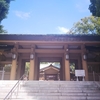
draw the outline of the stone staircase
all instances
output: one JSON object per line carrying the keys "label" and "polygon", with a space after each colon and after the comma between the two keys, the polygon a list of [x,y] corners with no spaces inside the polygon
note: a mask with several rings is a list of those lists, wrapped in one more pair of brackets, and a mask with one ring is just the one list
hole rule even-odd
{"label": "stone staircase", "polygon": [[0,100],[4,100],[3,99],[7,94],[13,87],[17,82],[18,81],[10,81],[8,80],[4,81],[0,80]]}
{"label": "stone staircase", "polygon": [[[12,100],[100,100],[100,91],[96,84],[93,83],[95,82],[83,81],[24,81],[26,82],[21,82],[21,85],[20,85],[18,94],[17,97],[15,92],[13,96],[12,95]],[[1,96],[1,92],[0,95],[0,100],[3,100],[4,94],[3,96],[3,91]],[[8,85],[9,87],[11,86],[9,85]]]}

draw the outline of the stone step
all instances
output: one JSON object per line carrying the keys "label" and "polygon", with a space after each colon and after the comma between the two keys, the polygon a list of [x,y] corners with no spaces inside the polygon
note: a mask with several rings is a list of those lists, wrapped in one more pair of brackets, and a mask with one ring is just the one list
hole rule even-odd
{"label": "stone step", "polygon": [[17,82],[19,80],[0,80],[0,82]]}
{"label": "stone step", "polygon": [[[14,97],[13,95],[12,100],[17,100],[21,99],[19,100],[23,99],[26,100],[24,99],[31,100],[29,99],[36,100],[100,100],[100,96],[94,96],[96,97],[92,96],[18,96],[17,99],[15,95]],[[0,99],[2,99],[1,97]]]}
{"label": "stone step", "polygon": [[83,86],[77,85],[79,86],[75,86],[71,85],[73,86],[69,85],[70,86],[66,85],[56,85],[58,86],[54,85],[56,86],[52,85],[53,86],[49,85],[28,85],[30,86],[26,85],[23,85],[23,87],[34,88],[45,88],[43,87],[48,88],[75,88],[73,87],[80,88],[92,88],[90,87],[94,88],[92,87],[97,88],[96,84],[95,86]]}
{"label": "stone step", "polygon": [[50,80],[50,82],[46,82],[40,83],[39,82],[37,83],[31,82],[31,83],[27,81],[28,82],[23,82],[22,84],[35,85],[51,85],[49,84],[56,85],[84,85],[82,86],[87,85],[93,85],[94,83],[93,82],[89,83],[84,83],[86,84],[83,83],[79,83],[81,82],[77,83],[76,82],[74,83],[66,83],[68,82],[64,83],[58,83],[60,82],[56,83],[52,83]]}
{"label": "stone step", "polygon": [[41,91],[41,90],[45,91],[50,90],[51,91],[55,90],[60,91],[64,90],[65,92],[65,90],[68,91],[89,91],[87,90],[92,91],[92,90],[95,91],[100,89],[96,88],[91,88],[93,89],[89,88],[24,88],[22,87],[18,89],[23,90],[28,90],[28,91],[32,90],[36,90]]}
{"label": "stone step", "polygon": [[86,81],[26,81],[22,83],[24,83],[31,84],[29,85],[34,84],[47,84],[45,85],[50,84],[57,84],[55,85],[59,84],[63,84],[62,85],[66,84],[69,85],[74,85],[72,84],[76,85],[80,84],[81,85],[91,85],[95,83],[91,81],[92,82]]}
{"label": "stone step", "polygon": [[36,85],[32,84],[34,85],[25,84],[20,86],[22,88],[31,89],[29,88],[38,89],[45,89],[43,88],[48,89],[48,88],[51,89],[51,88],[54,89],[52,88],[56,89],[57,88],[62,89],[66,88],[64,89],[77,88],[81,88],[84,89],[82,88],[89,89],[91,88],[92,89],[97,89],[98,87],[97,86],[93,84],[94,85],[83,85],[85,86],[77,85],[79,86],[71,85],[73,86],[67,85],[51,85],[53,84],[48,85],[44,84],[46,85],[39,84],[41,85],[36,84],[38,85],[34,84]]}
{"label": "stone step", "polygon": [[[15,95],[18,93],[14,93],[13,98],[12,100],[23,100],[21,99],[28,100],[100,100],[100,91],[98,87],[93,83],[95,82],[83,81],[85,82],[79,81],[80,82],[74,81],[24,81],[26,82],[21,81],[21,84],[19,88],[18,96]],[[4,100],[2,99],[7,95],[8,91],[10,91],[12,87],[16,84],[17,81],[12,81],[8,82],[4,81],[6,83],[3,83],[3,80],[1,84],[0,82],[0,88],[2,91],[2,93],[0,95],[0,100]]]}
{"label": "stone step", "polygon": [[76,92],[82,92],[80,93],[84,92],[82,93],[87,92],[85,93],[89,92],[91,93],[92,92],[93,93],[94,92],[98,93],[96,92],[100,92],[100,90],[93,90],[89,89],[91,90],[86,89],[80,90],[82,89],[48,89],[50,90],[46,89],[22,89],[21,88],[20,93],[23,92],[31,93],[29,92],[36,93],[42,93],[40,92],[45,93],[51,93],[51,92],[55,93],[59,92],[59,93],[63,92],[62,93],[74,92],[78,93]]}
{"label": "stone step", "polygon": [[86,88],[84,87],[88,88],[93,87],[97,87],[94,83],[90,82],[92,84],[84,84],[82,83],[83,84],[79,83],[74,82],[77,84],[67,84],[69,83],[64,84],[60,84],[59,82],[55,84],[53,84],[50,80],[49,84],[48,82],[45,82],[41,83],[43,82],[39,83],[35,82],[37,83],[32,82],[34,83],[31,82],[30,84],[30,80],[28,83],[28,81],[26,82],[21,84],[21,86],[26,87],[32,87],[30,88],[36,87],[34,88],[39,87],[57,87],[55,88],[61,87],[65,88],[66,87],[73,87],[71,88],[75,87],[79,88],[77,87],[84,88],[82,87]]}
{"label": "stone step", "polygon": [[16,84],[10,84],[9,83],[5,84],[6,85],[2,84],[4,85],[0,84],[0,88],[10,88],[14,86]]}
{"label": "stone step", "polygon": [[[82,93],[78,92],[76,93],[72,92],[68,93],[30,93],[32,92],[28,93],[27,92],[21,93],[19,91],[19,94],[17,95],[22,96],[29,96],[27,95],[32,96],[46,96],[44,95],[49,96],[100,96],[100,93]],[[0,97],[3,97],[7,95],[7,93],[0,93]],[[14,94],[14,95],[18,94],[16,93],[18,92],[15,93]]]}
{"label": "stone step", "polygon": [[75,93],[77,92],[64,93],[30,93],[24,92],[26,93],[20,93],[17,95],[24,96],[22,95],[26,96],[24,95],[28,96],[26,95],[33,96],[46,96],[44,95],[49,96],[50,95],[51,96],[55,96],[53,95],[58,96],[100,96],[100,93],[94,93],[96,92],[92,93],[81,93],[79,92]]}
{"label": "stone step", "polygon": [[84,93],[21,93],[17,95],[21,96],[26,95],[26,96],[30,95],[28,96],[63,96],[67,95],[66,96],[70,95],[73,96],[71,95],[75,96],[73,95],[77,96],[75,95],[80,96],[86,96],[88,94]]}
{"label": "stone step", "polygon": [[[60,84],[64,85],[65,84],[70,85],[74,85],[72,84],[77,85],[93,85],[95,83],[91,81],[92,82],[86,81],[24,81],[26,82],[21,81],[22,85],[24,83],[31,84],[29,85],[34,84],[45,84],[43,85],[47,84],[45,85],[50,84],[56,84],[54,85]],[[8,83],[13,84],[17,83],[17,81],[16,81],[0,81],[0,85],[3,84],[10,84]]]}

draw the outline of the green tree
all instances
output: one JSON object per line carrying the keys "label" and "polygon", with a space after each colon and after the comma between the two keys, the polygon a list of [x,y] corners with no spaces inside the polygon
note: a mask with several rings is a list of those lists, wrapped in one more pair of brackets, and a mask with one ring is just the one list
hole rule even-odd
{"label": "green tree", "polygon": [[89,5],[89,9],[93,16],[95,16],[100,17],[100,0],[90,0],[91,4]]}
{"label": "green tree", "polygon": [[4,30],[2,25],[1,24],[2,20],[6,18],[7,18],[7,13],[8,15],[10,1],[13,1],[11,0],[0,0],[0,33],[1,33],[5,32],[3,33],[7,32]]}
{"label": "green tree", "polygon": [[100,34],[100,18],[99,17],[89,16],[90,17],[86,17],[80,20],[79,22],[75,23],[70,31],[70,34]]}
{"label": "green tree", "polygon": [[30,62],[26,62],[25,69],[25,74],[27,74],[27,76],[29,72]]}
{"label": "green tree", "polygon": [[3,29],[3,25],[0,25],[0,33],[7,33],[7,31]]}

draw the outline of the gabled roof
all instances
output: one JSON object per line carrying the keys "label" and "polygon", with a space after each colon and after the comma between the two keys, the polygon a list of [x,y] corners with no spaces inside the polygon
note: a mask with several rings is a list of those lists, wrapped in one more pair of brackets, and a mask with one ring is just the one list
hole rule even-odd
{"label": "gabled roof", "polygon": [[59,68],[56,67],[51,64],[50,65],[39,70],[41,71],[39,72],[44,71],[49,69],[52,68],[55,70],[59,71]]}
{"label": "gabled roof", "polygon": [[100,35],[74,35],[62,34],[64,35],[60,34],[61,35],[57,34],[55,36],[55,34],[41,35],[27,35],[29,34],[24,35],[16,34],[0,34],[0,40],[11,40],[15,41],[13,40],[27,41],[100,41]]}

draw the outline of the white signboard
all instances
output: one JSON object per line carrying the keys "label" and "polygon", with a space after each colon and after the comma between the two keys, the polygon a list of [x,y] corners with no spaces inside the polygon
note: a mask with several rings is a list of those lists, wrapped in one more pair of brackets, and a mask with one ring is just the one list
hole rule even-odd
{"label": "white signboard", "polygon": [[85,70],[75,70],[75,75],[76,77],[81,76],[85,77]]}

